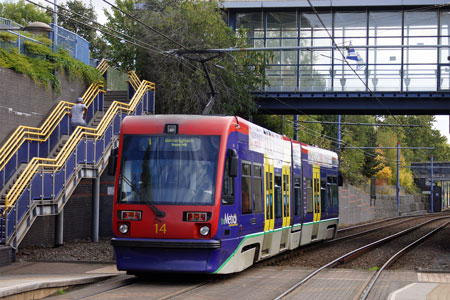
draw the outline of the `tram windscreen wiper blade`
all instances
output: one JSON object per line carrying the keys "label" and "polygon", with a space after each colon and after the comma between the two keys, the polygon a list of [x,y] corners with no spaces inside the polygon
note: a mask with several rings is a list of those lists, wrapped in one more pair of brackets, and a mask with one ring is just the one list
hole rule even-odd
{"label": "tram windscreen wiper blade", "polygon": [[157,217],[163,217],[167,214],[163,211],[162,211],[155,206],[150,200],[145,197],[141,195],[141,191],[136,187],[136,185],[131,182],[132,181],[122,174],[121,176],[123,181],[127,183],[129,185],[133,192],[140,196],[138,197],[141,199],[150,207]]}
{"label": "tram windscreen wiper blade", "polygon": [[152,202],[144,197],[144,202],[150,207],[157,217],[163,217],[167,214],[163,211],[162,211],[155,206]]}

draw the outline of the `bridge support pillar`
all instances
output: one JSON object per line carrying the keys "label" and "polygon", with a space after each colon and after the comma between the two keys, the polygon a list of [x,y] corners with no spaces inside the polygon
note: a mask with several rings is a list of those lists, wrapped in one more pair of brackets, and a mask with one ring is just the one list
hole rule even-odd
{"label": "bridge support pillar", "polygon": [[56,227],[56,233],[55,246],[58,247],[63,245],[64,229],[64,207],[58,215],[57,214]]}
{"label": "bridge support pillar", "polygon": [[94,189],[93,210],[93,214],[92,221],[93,219],[92,234],[92,241],[96,243],[99,241],[99,214],[100,194],[100,176],[97,176],[94,180]]}

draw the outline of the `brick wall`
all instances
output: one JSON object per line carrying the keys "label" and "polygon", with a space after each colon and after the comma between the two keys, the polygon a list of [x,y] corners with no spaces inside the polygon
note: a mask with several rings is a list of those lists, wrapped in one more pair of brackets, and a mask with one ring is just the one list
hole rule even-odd
{"label": "brick wall", "polygon": [[14,260],[15,262],[15,254],[14,250],[10,247],[0,246],[0,266],[5,266],[11,264]]}
{"label": "brick wall", "polygon": [[114,176],[108,176],[105,171],[101,177],[100,188],[100,218],[99,233],[100,237],[112,237],[112,220],[113,208]]}
{"label": "brick wall", "polygon": [[58,94],[50,88],[45,88],[41,85],[37,85],[33,80],[28,77],[14,71],[0,67],[0,141],[4,141],[17,127],[21,125],[37,127],[43,122],[45,118],[57,104],[61,100],[73,102],[86,91],[87,87],[80,80],[72,81],[65,77],[57,75],[61,82],[61,94]]}
{"label": "brick wall", "polygon": [[93,194],[93,179],[82,179],[67,203],[64,208],[64,241],[80,239],[90,239],[92,232],[92,214],[93,200],[92,202]]}
{"label": "brick wall", "polygon": [[[64,209],[64,241],[83,240],[89,240],[92,236],[92,217],[94,186],[93,188],[94,179],[82,179],[67,203]],[[53,247],[55,243],[56,225],[56,216],[41,216],[36,219],[30,230],[20,245],[20,247],[35,246]],[[100,183],[100,213],[99,236],[106,238],[112,237],[112,218],[113,196],[111,192],[114,185],[114,177],[109,176],[104,173],[101,178]]]}
{"label": "brick wall", "polygon": [[23,240],[19,246],[21,247],[32,246],[53,247],[55,243],[55,232],[56,216],[42,216],[37,218]]}

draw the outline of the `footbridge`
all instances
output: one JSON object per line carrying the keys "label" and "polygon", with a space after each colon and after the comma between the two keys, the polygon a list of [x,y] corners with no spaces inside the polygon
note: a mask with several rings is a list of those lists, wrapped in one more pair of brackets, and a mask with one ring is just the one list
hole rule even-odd
{"label": "footbridge", "polygon": [[233,29],[244,28],[253,48],[268,50],[269,62],[266,71],[268,82],[255,95],[261,113],[280,114],[450,114],[450,7],[447,0],[419,0],[415,1],[393,0],[386,1],[372,0],[355,1],[351,0],[328,1],[322,0],[298,1],[283,0],[279,1],[265,0],[226,0],[222,3],[228,14],[228,23]]}
{"label": "footbridge", "polygon": [[[134,72],[130,72],[128,81],[131,87],[131,99],[128,103],[105,99],[105,91],[103,83],[92,83],[82,97],[88,108],[87,118],[88,127],[79,126],[73,131],[70,125],[69,112],[74,103],[61,100],[40,128],[19,126],[0,149],[0,244],[17,248],[38,216],[57,215],[56,244],[63,244],[63,213],[64,207],[82,178],[95,178],[96,191],[93,201],[93,219],[97,218],[93,231],[93,240],[98,239],[99,194],[100,176],[106,167],[111,148],[117,143],[121,122],[128,115],[150,114],[154,112],[155,96],[155,84],[139,79]],[[109,69],[108,63],[104,59],[96,68],[103,74]]]}

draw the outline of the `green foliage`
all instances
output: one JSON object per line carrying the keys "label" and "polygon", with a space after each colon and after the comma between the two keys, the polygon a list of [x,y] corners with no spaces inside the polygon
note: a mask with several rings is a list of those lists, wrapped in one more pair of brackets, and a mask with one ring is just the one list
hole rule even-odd
{"label": "green foliage", "polygon": [[32,55],[19,54],[16,48],[9,51],[0,47],[0,67],[11,69],[17,72],[28,76],[38,84],[41,84],[48,89],[49,84],[54,88],[56,92],[60,93],[60,82],[57,76],[55,76],[55,72],[59,70],[61,74],[67,73],[71,79],[79,79],[84,81],[87,85],[93,82],[101,82],[103,78],[99,71],[89,66],[78,60],[73,59],[67,52],[62,50],[57,53],[53,53],[48,47],[31,42],[25,42],[26,51]]}
{"label": "green foliage", "polygon": [[211,91],[200,60],[204,61],[217,95],[212,113],[238,114],[247,118],[256,108],[248,91],[259,88],[264,80],[264,69],[267,53],[250,53],[242,52],[217,56],[213,54],[208,55],[188,54],[181,57],[164,52],[175,49],[202,49],[240,47],[248,47],[248,41],[245,35],[234,33],[224,21],[223,12],[215,1],[161,1],[151,0],[147,1],[145,10],[134,11],[134,0],[119,0],[115,3],[123,10],[137,16],[148,25],[164,35],[163,36],[116,11],[106,14],[109,20],[107,26],[146,43],[142,48],[122,40],[106,37],[112,49],[110,56],[112,64],[124,71],[134,68],[141,77],[158,83],[158,95],[157,110],[161,113],[201,113],[209,100]]}
{"label": "green foliage", "polygon": [[62,288],[58,288],[56,293],[60,295],[65,295],[66,293]]}
{"label": "green foliage", "polygon": [[374,266],[374,267],[369,268],[369,271],[378,271],[380,268],[378,266]]}
{"label": "green foliage", "polygon": [[0,41],[5,42],[16,42],[18,38],[18,36],[7,32],[4,32],[0,31]]}
{"label": "green foliage", "polygon": [[[91,57],[98,59],[104,58],[107,51],[107,45],[103,38],[94,28],[97,21],[97,15],[91,2],[89,5],[85,5],[81,0],[70,0],[62,4],[58,10],[61,13],[58,18],[58,22],[60,26],[73,32],[87,40],[90,44]],[[74,20],[81,21],[83,24]]]}
{"label": "green foliage", "polygon": [[[111,52],[106,53],[109,62],[118,69],[124,72],[135,69],[135,60],[137,53],[137,48],[131,44],[126,43],[125,40],[121,40],[108,35],[104,37],[110,45]],[[107,27],[119,32],[123,32],[129,36],[137,36],[137,27],[132,19],[123,14],[119,11],[114,9],[113,12],[105,11],[105,15],[109,21],[105,24]],[[129,13],[134,14],[134,0],[117,0],[115,5],[122,10]]]}
{"label": "green foliage", "polygon": [[26,25],[31,22],[37,22],[35,21],[43,22],[49,24],[52,19],[49,13],[45,10],[41,9],[33,4],[27,3],[23,0],[19,0],[18,2],[10,2],[0,3],[0,16],[7,19],[11,20],[17,23],[22,25]]}
{"label": "green foliage", "polygon": [[27,54],[30,54],[40,56],[44,56],[42,57],[48,56],[52,54],[52,51],[48,46],[29,41],[25,41],[24,43],[24,47]]}

